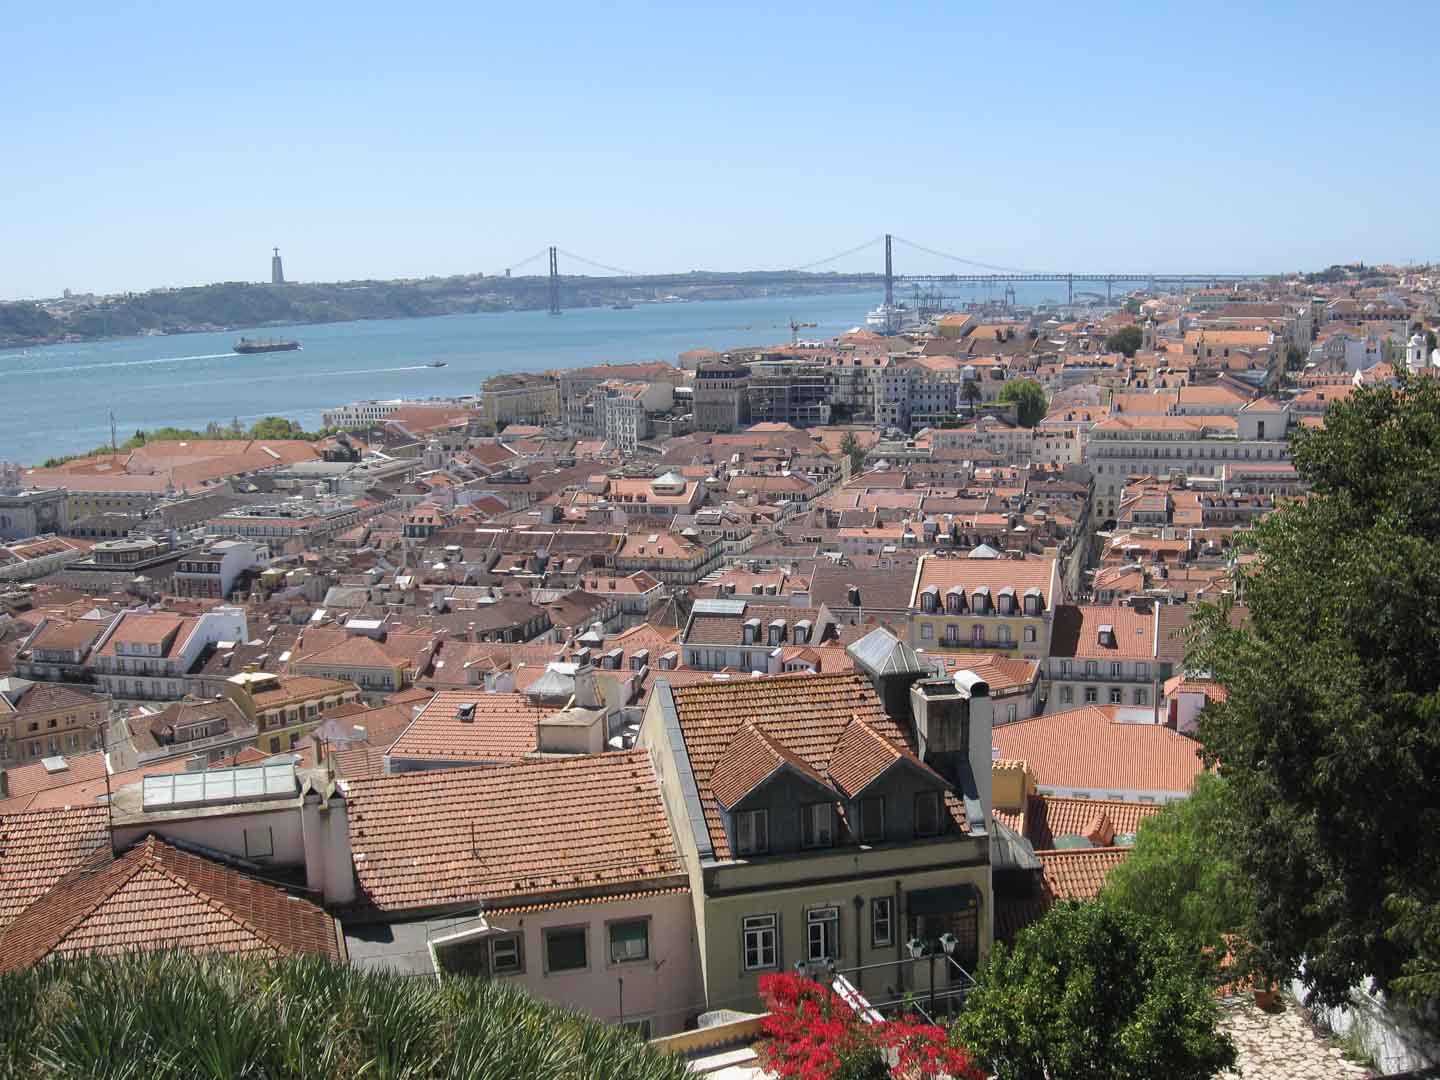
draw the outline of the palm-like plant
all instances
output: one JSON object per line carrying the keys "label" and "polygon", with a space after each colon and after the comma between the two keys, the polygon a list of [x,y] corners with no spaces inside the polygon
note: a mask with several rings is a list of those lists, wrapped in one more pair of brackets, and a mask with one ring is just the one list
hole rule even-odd
{"label": "palm-like plant", "polygon": [[253,1078],[307,1080],[338,1076],[371,1076],[388,1080],[427,1080],[524,1076],[541,1080],[683,1080],[688,1075],[681,1061],[652,1049],[633,1033],[534,1000],[516,987],[465,977],[448,977],[443,981],[337,967],[321,959],[251,960],[169,953],[59,961],[37,969],[0,975],[0,1080],[60,1077],[157,1080]]}

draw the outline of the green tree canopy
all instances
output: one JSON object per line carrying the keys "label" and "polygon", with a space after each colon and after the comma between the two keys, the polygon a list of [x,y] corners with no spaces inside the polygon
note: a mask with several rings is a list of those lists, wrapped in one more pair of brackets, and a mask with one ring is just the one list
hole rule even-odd
{"label": "green tree canopy", "polygon": [[963,381],[961,392],[961,397],[973,407],[978,402],[982,399],[983,393],[979,384],[974,378],[968,378]]}
{"label": "green tree canopy", "polygon": [[1233,854],[1233,827],[1229,784],[1222,776],[1200,776],[1190,797],[1172,805],[1142,822],[1132,853],[1109,874],[1104,894],[1119,906],[1156,921],[1197,949],[1223,955],[1226,936],[1239,931],[1246,918],[1247,883],[1241,879]]}
{"label": "green tree canopy", "polygon": [[853,431],[848,431],[840,443],[840,451],[849,458],[852,473],[857,474],[862,470],[866,452]]}
{"label": "green tree canopy", "polygon": [[1143,331],[1139,326],[1131,325],[1121,328],[1109,334],[1106,338],[1104,344],[1107,351],[1123,353],[1127,357],[1133,357],[1143,343]]}
{"label": "green tree canopy", "polygon": [[1027,379],[1008,380],[998,393],[997,400],[1002,403],[1016,403],[1018,413],[1018,422],[1024,427],[1032,427],[1046,415],[1048,400],[1042,387],[1037,381]]}
{"label": "green tree canopy", "polygon": [[1428,996],[1440,993],[1440,747],[1440,437],[1440,391],[1432,379],[1401,376],[1401,387],[1366,387],[1328,409],[1324,428],[1301,429],[1293,443],[1296,468],[1314,494],[1269,516],[1251,535],[1257,558],[1240,581],[1249,619],[1233,620],[1222,607],[1201,607],[1191,664],[1206,668],[1227,686],[1228,697],[1202,712],[1198,737],[1227,778],[1235,811],[1235,860],[1252,893],[1244,932],[1259,970],[1277,979],[1301,971],[1309,990],[1323,1003],[1339,1004],[1365,976],[1374,976],[1380,988]]}
{"label": "green tree canopy", "polygon": [[1158,925],[1110,903],[1063,903],[1052,908],[1043,919],[1020,933],[1013,948],[996,945],[953,1028],[956,1039],[1004,1080],[1206,1080],[1235,1062],[1235,1048],[1217,1028],[1218,1008],[1190,948]]}

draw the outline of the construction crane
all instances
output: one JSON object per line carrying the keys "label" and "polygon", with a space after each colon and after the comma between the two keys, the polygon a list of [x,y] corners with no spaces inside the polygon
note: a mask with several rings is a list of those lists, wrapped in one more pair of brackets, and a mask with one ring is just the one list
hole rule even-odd
{"label": "construction crane", "polygon": [[789,323],[792,333],[792,345],[798,344],[799,338],[799,330],[807,328],[816,328],[818,323],[812,322],[800,322],[793,319]]}

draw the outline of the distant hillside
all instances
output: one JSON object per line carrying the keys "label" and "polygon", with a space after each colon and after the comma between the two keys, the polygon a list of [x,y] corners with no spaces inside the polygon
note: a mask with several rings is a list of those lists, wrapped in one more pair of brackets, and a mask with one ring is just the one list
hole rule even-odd
{"label": "distant hillside", "polygon": [[[0,347],[39,345],[70,339],[92,339],[134,335],[150,330],[173,332],[428,316],[484,311],[542,309],[548,306],[548,283],[544,277],[507,278],[476,275],[418,280],[272,285],[235,282],[96,298],[69,298],[42,306],[32,303],[0,303]],[[600,306],[672,293],[694,300],[742,298],[746,296],[827,292],[874,287],[870,284],[828,280],[826,275],[787,274],[778,286],[771,274],[763,286],[746,282],[753,274],[690,274],[680,286],[667,277],[663,286],[647,284],[651,279],[563,277],[562,304],[566,307]]]}

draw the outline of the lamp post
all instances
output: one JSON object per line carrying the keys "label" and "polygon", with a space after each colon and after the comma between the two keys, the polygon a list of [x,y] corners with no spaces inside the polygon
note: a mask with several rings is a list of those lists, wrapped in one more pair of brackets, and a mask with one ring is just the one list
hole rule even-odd
{"label": "lamp post", "polygon": [[[948,960],[953,963],[953,954],[960,941],[952,933],[948,931],[940,937],[939,942]],[[934,1014],[934,986],[932,973],[932,1018]],[[949,971],[947,967],[947,986],[949,977]]]}
{"label": "lamp post", "polygon": [[[926,954],[926,942],[917,936],[908,940],[906,946],[908,952],[913,960],[917,960]],[[932,1007],[933,1005],[933,957],[932,955],[931,975]],[[912,986],[913,984],[913,974],[912,976]]]}

